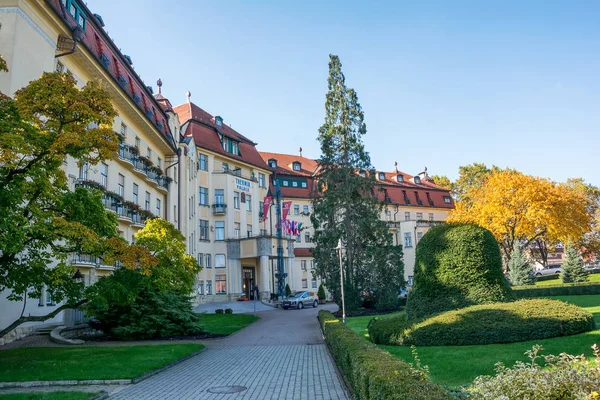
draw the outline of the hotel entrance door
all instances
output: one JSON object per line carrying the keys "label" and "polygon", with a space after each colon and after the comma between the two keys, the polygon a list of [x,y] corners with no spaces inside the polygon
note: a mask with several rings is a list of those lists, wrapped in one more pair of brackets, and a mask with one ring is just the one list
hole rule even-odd
{"label": "hotel entrance door", "polygon": [[253,289],[256,284],[255,275],[255,267],[243,267],[243,290],[249,300],[254,300],[255,293]]}

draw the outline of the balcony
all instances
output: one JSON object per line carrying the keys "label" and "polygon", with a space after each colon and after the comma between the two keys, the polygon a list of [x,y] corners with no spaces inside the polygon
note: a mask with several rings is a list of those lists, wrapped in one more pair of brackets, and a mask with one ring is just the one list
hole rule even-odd
{"label": "balcony", "polygon": [[118,261],[114,265],[107,265],[103,263],[103,258],[100,256],[94,256],[89,254],[83,253],[72,253],[69,257],[70,264],[76,267],[85,267],[101,269],[108,270],[114,270],[114,268],[120,265]]}
{"label": "balcony", "polygon": [[226,213],[226,211],[227,205],[222,203],[212,204],[213,214],[214,215],[225,215]]}
{"label": "balcony", "polygon": [[125,162],[129,165],[133,166],[133,170],[141,175],[144,175],[148,181],[155,183],[159,189],[168,191],[170,179],[162,174],[162,170],[159,168],[154,166],[150,160],[138,154],[139,150],[135,147],[120,142],[118,153],[119,159]]}
{"label": "balcony", "polygon": [[416,222],[416,226],[419,227],[431,227],[443,224],[446,222],[444,221],[424,220],[417,220]]}
{"label": "balcony", "polygon": [[400,229],[401,225],[401,222],[399,221],[386,221],[386,224],[389,229]]}

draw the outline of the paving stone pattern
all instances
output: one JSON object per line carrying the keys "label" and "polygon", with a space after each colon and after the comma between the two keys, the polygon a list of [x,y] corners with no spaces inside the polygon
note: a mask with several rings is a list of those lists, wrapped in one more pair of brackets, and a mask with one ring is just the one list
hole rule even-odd
{"label": "paving stone pattern", "polygon": [[[113,395],[111,399],[177,400],[182,399],[205,399],[209,400],[226,399],[272,399],[311,400],[348,399],[344,386],[333,361],[321,337],[317,319],[317,309],[299,310],[277,310],[258,313],[261,320],[229,338],[205,342],[208,350],[163,372]],[[238,393],[228,394],[209,393],[209,389],[224,386],[243,386],[248,389]]]}

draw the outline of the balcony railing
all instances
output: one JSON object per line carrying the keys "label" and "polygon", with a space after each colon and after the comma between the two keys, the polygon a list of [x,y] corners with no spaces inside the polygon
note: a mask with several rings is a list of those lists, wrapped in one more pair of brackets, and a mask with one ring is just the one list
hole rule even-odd
{"label": "balcony railing", "polygon": [[401,222],[399,221],[386,221],[387,227],[390,228],[395,228],[399,229],[401,225]]}
{"label": "balcony railing", "polygon": [[99,257],[88,254],[82,253],[72,253],[70,257],[70,263],[74,265],[97,265],[101,263],[101,258]]}
{"label": "balcony railing", "polygon": [[223,203],[212,204],[213,214],[216,215],[224,215],[226,212],[227,205]]}
{"label": "balcony railing", "polygon": [[120,159],[127,161],[133,165],[134,169],[145,174],[149,180],[156,182],[159,188],[168,190],[169,183],[170,179],[160,173],[158,173],[156,168],[151,165],[142,157],[138,157],[138,149],[132,146],[122,143],[119,146],[118,154]]}
{"label": "balcony railing", "polygon": [[431,227],[446,223],[445,222],[445,221],[425,220],[418,220],[417,219],[416,224],[418,227]]}

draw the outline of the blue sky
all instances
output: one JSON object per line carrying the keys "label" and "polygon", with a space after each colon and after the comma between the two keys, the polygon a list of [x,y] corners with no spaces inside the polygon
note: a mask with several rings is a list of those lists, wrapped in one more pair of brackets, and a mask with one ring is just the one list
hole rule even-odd
{"label": "blue sky", "polygon": [[600,186],[600,1],[474,1],[214,1],[88,0],[88,6],[103,17],[108,32],[125,54],[131,55],[136,71],[156,90],[156,79],[163,80],[163,92],[174,105],[184,103],[187,89],[192,93],[192,101],[259,144],[259,150],[296,153],[301,146],[306,157],[319,157],[317,131],[323,120],[329,53],[340,55],[348,86],[355,88],[365,113],[368,132],[364,140],[376,169],[392,171],[396,160],[401,170],[415,175],[427,166],[430,173],[457,178],[458,166],[476,162],[515,168],[524,172],[561,181],[578,175]]}

